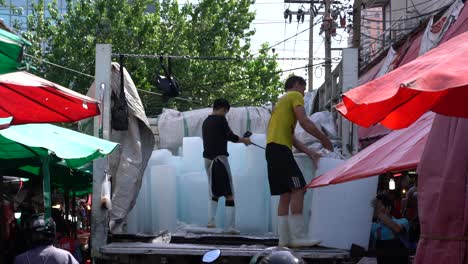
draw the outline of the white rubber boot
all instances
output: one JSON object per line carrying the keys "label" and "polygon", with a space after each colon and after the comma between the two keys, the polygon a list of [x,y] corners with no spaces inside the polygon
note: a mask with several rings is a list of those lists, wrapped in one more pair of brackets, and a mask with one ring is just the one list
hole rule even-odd
{"label": "white rubber boot", "polygon": [[277,225],[278,237],[279,240],[278,245],[280,247],[285,247],[289,246],[290,238],[289,230],[288,217],[287,215],[283,216],[278,216],[278,227]]}
{"label": "white rubber boot", "polygon": [[289,215],[289,223],[290,237],[290,241],[289,246],[292,247],[311,247],[320,244],[320,240],[314,240],[307,237],[308,234],[306,232],[304,223],[304,219],[302,214],[297,214],[295,215]]}
{"label": "white rubber boot", "polygon": [[225,232],[229,234],[236,234],[234,235],[240,234],[240,231],[235,228],[235,207],[233,206],[227,206],[225,207],[226,215],[226,225]]}
{"label": "white rubber boot", "polygon": [[211,200],[210,201],[209,205],[208,218],[208,222],[207,227],[210,228],[216,228],[216,214],[218,203],[218,202]]}

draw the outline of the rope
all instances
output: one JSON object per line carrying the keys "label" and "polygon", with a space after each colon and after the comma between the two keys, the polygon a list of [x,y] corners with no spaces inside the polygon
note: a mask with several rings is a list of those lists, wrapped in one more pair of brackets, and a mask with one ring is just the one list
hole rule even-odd
{"label": "rope", "polygon": [[[329,58],[319,58],[313,57],[315,58],[303,57],[290,57],[268,58],[262,58],[256,57],[248,58],[234,57],[200,56],[178,55],[173,55],[151,54],[145,54],[113,53],[112,56],[117,57],[121,55],[132,58],[153,59],[160,59],[161,57],[165,58],[176,59],[192,60],[215,61],[241,61],[262,60],[267,61],[271,60],[294,61],[299,61],[312,59],[313,60],[326,60]],[[340,60],[340,57],[334,57],[330,60]]]}
{"label": "rope", "polygon": [[53,63],[44,59],[39,58],[25,53],[24,55],[34,59],[40,62],[43,62],[50,65],[67,70],[74,73],[82,75],[87,77],[92,78],[94,79],[95,77],[91,75],[75,70],[70,68],[68,68],[64,66]]}

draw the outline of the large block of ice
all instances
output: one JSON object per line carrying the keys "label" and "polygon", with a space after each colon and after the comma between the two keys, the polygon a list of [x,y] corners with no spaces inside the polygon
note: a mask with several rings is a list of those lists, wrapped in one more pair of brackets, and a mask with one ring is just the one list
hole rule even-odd
{"label": "large block of ice", "polygon": [[151,206],[151,210],[146,214],[142,215],[142,218],[151,213],[152,217],[152,225],[158,228],[151,231],[158,231],[167,230],[170,232],[175,232],[177,225],[177,189],[176,168],[171,165],[156,165],[151,168]]}
{"label": "large block of ice", "polygon": [[234,178],[244,174],[246,169],[245,165],[246,161],[246,147],[244,144],[228,142],[228,146],[229,158],[228,158],[231,169],[231,172]]}
{"label": "large block of ice", "polygon": [[[267,175],[267,167],[264,150],[253,145],[251,145],[238,152],[236,148],[231,155],[233,159],[234,171],[233,175],[234,179],[235,196],[236,204],[236,215],[237,227],[242,233],[259,234],[264,234],[268,232],[269,212],[269,204],[270,196]],[[261,146],[265,146],[266,142],[265,135],[254,134],[250,137],[253,142]],[[237,164],[239,159],[244,159],[244,164]],[[243,166],[238,169],[237,166]]]}
{"label": "large block of ice", "polygon": [[[352,244],[356,244],[365,248],[368,247],[373,209],[370,205],[371,201],[374,197],[377,189],[378,177],[372,177],[370,178],[329,186],[314,189],[312,203],[312,214],[309,223],[309,237],[322,241],[321,246],[350,250]],[[317,176],[331,170],[345,161],[327,158],[322,158],[318,164]]]}
{"label": "large block of ice", "polygon": [[181,216],[179,214],[179,219],[183,222],[189,224],[195,224],[201,226],[206,226],[208,219],[208,207],[209,197],[208,180],[205,171],[201,171],[197,172],[194,172],[182,174],[180,178],[180,197],[181,199],[179,204]]}
{"label": "large block of ice", "polygon": [[202,138],[198,137],[183,137],[182,160],[182,173],[197,172],[204,170],[203,147],[203,143]]}

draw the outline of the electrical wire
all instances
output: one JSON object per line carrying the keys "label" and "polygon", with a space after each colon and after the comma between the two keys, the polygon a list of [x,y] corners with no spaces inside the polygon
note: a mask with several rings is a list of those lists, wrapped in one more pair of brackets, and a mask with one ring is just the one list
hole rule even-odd
{"label": "electrical wire", "polygon": [[[296,34],[285,39],[270,46],[266,49],[268,50],[281,44],[303,33],[308,31],[312,27],[310,27],[306,29],[297,33]],[[315,22],[314,21],[313,27],[321,22],[320,18]],[[258,52],[254,54],[253,55],[253,56],[259,54],[259,52]]]}
{"label": "electrical wire", "polygon": [[50,62],[50,61],[33,56],[25,53],[24,55],[28,57],[32,58],[42,63],[42,62],[58,68],[60,68],[68,71],[73,72],[77,74],[91,78],[93,78],[94,80],[95,77],[91,75],[78,71],[64,66]]}
{"label": "electrical wire", "polygon": [[[448,5],[443,7],[439,9],[434,10],[426,13],[420,14],[417,16],[415,16],[407,18],[401,18],[393,22],[400,22],[412,20],[418,18],[424,17],[438,12],[451,5],[451,4]],[[390,23],[393,21],[391,20],[379,20],[364,18],[361,19],[364,20],[374,22],[386,22]],[[435,2],[430,6],[432,6],[437,2]]]}
{"label": "electrical wire", "polygon": [[[187,60],[214,61],[253,61],[257,60],[264,61],[268,61],[272,60],[279,61],[277,60],[284,61],[291,61],[308,60],[311,58],[305,57],[268,57],[264,58],[256,57],[240,57],[206,56],[202,56],[180,55],[154,54],[139,54],[117,53],[113,53],[111,57],[118,57],[122,55],[129,58],[150,59],[156,59],[165,58]],[[313,58],[313,60],[324,60],[328,59],[335,60],[340,59],[337,57],[330,58]]]}
{"label": "electrical wire", "polygon": [[[413,30],[419,27],[409,27],[411,28],[407,28],[393,29],[388,29],[391,31],[402,31]],[[383,31],[382,30],[384,29],[382,28],[378,28],[367,26],[362,24],[361,27],[362,28],[377,30]]]}
{"label": "electrical wire", "polygon": [[[401,24],[402,20],[398,19],[391,24],[389,28],[382,32],[377,38],[380,40],[379,37],[381,37],[392,29],[397,23],[397,22],[401,22],[398,24]],[[447,8],[453,4],[456,0],[453,1],[453,2],[440,8],[434,11],[440,12],[438,11],[440,11]],[[423,10],[420,11],[422,12],[428,9],[433,6],[437,3],[437,1],[433,1],[431,5],[428,6]],[[377,40],[373,40],[370,44],[369,42],[369,47],[363,50],[362,52],[364,52],[368,50],[372,45],[372,44],[376,43]],[[383,48],[378,51],[383,50],[384,47],[381,47]],[[399,17],[402,18],[403,16],[403,15]],[[403,21],[405,21],[404,19]]]}
{"label": "electrical wire", "polygon": [[421,15],[419,11],[417,9],[413,1],[414,0],[410,0],[413,6],[413,7],[418,15]]}
{"label": "electrical wire", "polygon": [[[423,5],[427,3],[433,2],[435,0],[429,0],[427,1],[415,4],[414,6],[418,6]],[[395,9],[387,10],[390,12],[400,11],[407,10],[407,7],[403,8]],[[366,10],[366,12],[382,12],[382,11]]]}
{"label": "electrical wire", "polygon": [[[297,41],[296,41],[298,37],[297,33],[299,29],[299,23],[297,24],[296,35],[293,47],[293,57],[295,56],[295,52]],[[291,61],[290,67],[292,67],[293,63],[293,61]]]}

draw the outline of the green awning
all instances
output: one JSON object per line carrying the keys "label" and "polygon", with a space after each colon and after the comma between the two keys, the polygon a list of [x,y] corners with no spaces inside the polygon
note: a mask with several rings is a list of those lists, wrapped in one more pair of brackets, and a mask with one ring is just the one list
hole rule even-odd
{"label": "green awning", "polygon": [[21,68],[25,66],[23,63],[23,52],[25,46],[31,46],[31,43],[21,37],[7,31],[0,29],[0,74],[2,74],[16,71]]}
{"label": "green awning", "polygon": [[[51,182],[57,181],[62,183],[63,191],[72,181],[76,184],[82,183],[79,187],[79,191],[84,193],[90,189],[91,181],[89,173],[85,174],[86,177],[79,178],[79,174],[75,173],[71,173],[67,170],[79,168],[96,159],[104,156],[110,153],[116,148],[118,144],[57,126],[48,124],[28,124],[12,126],[6,129],[0,130],[0,168],[4,169],[13,168],[28,174],[42,174],[43,178],[43,188],[44,196],[45,216],[50,218],[51,208]],[[57,166],[66,168],[60,173],[56,170]],[[60,165],[60,160],[64,161],[66,166]]]}
{"label": "green awning", "polygon": [[44,158],[51,152],[57,157],[64,160],[68,167],[73,168],[78,168],[93,160],[106,155],[112,152],[116,148],[118,144],[95,137],[84,134],[68,129],[48,124],[27,124],[25,125],[18,125],[9,127],[8,129],[0,130],[0,159],[9,159]]}

